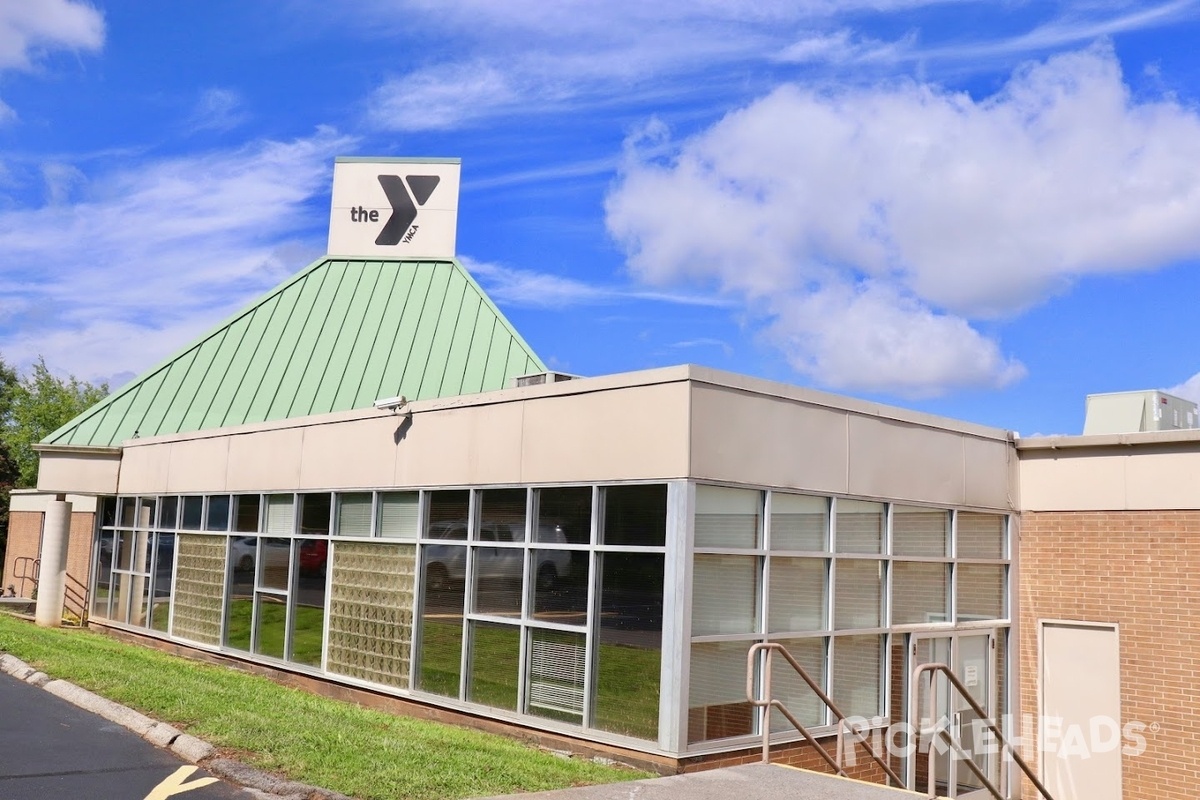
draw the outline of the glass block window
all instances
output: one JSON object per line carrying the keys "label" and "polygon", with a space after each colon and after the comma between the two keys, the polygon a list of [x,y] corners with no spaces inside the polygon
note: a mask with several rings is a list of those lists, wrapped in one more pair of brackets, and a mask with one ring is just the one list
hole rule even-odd
{"label": "glass block window", "polygon": [[336,542],[331,564],[332,574],[329,608],[327,668],[330,672],[387,686],[407,689],[410,670],[410,654],[413,626],[416,547],[411,545],[357,542]]}
{"label": "glass block window", "polygon": [[180,535],[177,542],[178,560],[174,598],[174,619],[171,633],[175,636],[204,644],[216,645],[220,643],[221,622],[224,592],[226,555],[226,539],[221,537],[194,535]]}

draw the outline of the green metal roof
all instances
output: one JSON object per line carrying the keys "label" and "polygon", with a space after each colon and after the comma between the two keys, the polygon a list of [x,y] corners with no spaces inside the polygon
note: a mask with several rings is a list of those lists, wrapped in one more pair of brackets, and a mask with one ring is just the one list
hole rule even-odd
{"label": "green metal roof", "polygon": [[369,407],[378,399],[402,395],[412,400],[459,395],[505,388],[514,376],[547,369],[469,274],[458,262],[323,259],[305,269],[205,336],[49,435],[43,443],[80,446],[113,446],[131,438],[185,432]]}

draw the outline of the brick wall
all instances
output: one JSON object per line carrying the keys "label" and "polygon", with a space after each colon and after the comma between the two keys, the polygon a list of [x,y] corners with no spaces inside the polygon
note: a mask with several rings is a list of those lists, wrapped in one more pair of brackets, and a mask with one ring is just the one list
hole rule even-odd
{"label": "brick wall", "polygon": [[[27,511],[10,511],[8,543],[4,558],[3,589],[14,584],[18,595],[29,596],[35,585],[36,572],[31,562],[22,559],[39,559],[43,517],[43,512]],[[73,512],[71,519],[67,559],[68,589],[67,606],[78,615],[83,609],[78,600],[89,581],[91,560],[91,546],[95,515],[91,512]],[[23,580],[19,577],[24,572],[30,576]]]}
{"label": "brick wall", "polygon": [[[29,597],[36,584],[36,571],[28,559],[38,559],[43,515],[41,512],[11,511],[9,517],[9,524],[7,546],[4,558],[2,587],[6,594],[9,586],[13,585],[18,596]],[[31,576],[22,579],[22,575]]]}
{"label": "brick wall", "polygon": [[[1122,722],[1136,721],[1160,726],[1145,732],[1148,748],[1142,756],[1123,756],[1123,800],[1193,800],[1200,783],[1200,659],[1200,636],[1196,636],[1200,613],[1200,511],[1129,511],[1121,512],[1026,512],[1021,519],[1019,606],[1021,611],[1020,667],[1023,713],[1038,714],[1038,621],[1046,618],[1119,624]],[[1027,789],[1025,797],[1037,796]]]}

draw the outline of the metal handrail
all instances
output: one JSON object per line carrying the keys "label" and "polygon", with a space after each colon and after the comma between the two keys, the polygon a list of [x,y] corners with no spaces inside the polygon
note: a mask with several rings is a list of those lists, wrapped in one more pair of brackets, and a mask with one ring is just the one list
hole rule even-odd
{"label": "metal handrail", "polygon": [[[934,721],[936,709],[936,694],[933,687],[933,672],[942,672],[954,688],[992,732],[1001,746],[1001,752],[1007,751],[1018,766],[1045,800],[1053,800],[1052,796],[1021,756],[1006,739],[999,727],[974,698],[968,689],[946,664],[934,662],[920,665],[913,671],[912,680],[913,690],[910,697],[910,720],[917,721],[919,709],[919,694],[917,690],[922,673],[931,672],[928,700],[929,719]],[[985,775],[982,770],[951,735],[943,728],[935,728],[935,733],[945,740],[997,800],[1007,800]],[[934,749],[931,745],[928,760],[928,785],[931,796],[936,796]],[[915,757],[910,761],[909,774],[915,784]]]}
{"label": "metal handrail", "polygon": [[[762,725],[762,763],[770,763],[770,739],[769,710],[776,707],[828,764],[842,777],[848,777],[840,764],[844,730],[849,730],[857,742],[863,745],[866,752],[897,786],[902,787],[906,784],[875,750],[860,727],[849,722],[846,716],[788,651],[784,646],[776,642],[758,642],[750,647],[747,657],[747,673],[746,696],[753,706],[767,709]],[[837,719],[838,760],[834,759],[827,751],[781,701],[773,698],[771,690],[772,656],[775,651],[780,652],[794,670]],[[763,668],[762,694],[766,699],[756,699],[754,681],[756,660],[759,652],[766,652]]]}
{"label": "metal handrail", "polygon": [[[40,559],[32,557],[25,556],[15,558],[13,564],[14,573],[13,578],[21,581],[20,596],[25,597],[25,580],[31,581],[35,590],[38,584],[38,572],[40,565]],[[32,574],[25,567],[29,565],[32,565]]]}
{"label": "metal handrail", "polygon": [[64,588],[64,619],[68,612],[75,613],[75,609],[69,607],[72,601],[78,606],[77,616],[79,621],[79,627],[83,627],[86,623],[88,618],[90,593],[89,587],[83,582],[67,573],[65,577]]}

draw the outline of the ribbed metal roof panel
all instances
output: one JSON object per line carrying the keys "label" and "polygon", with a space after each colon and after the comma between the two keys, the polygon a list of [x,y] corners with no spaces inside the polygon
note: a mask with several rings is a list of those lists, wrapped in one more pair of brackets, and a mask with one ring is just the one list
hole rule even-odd
{"label": "ribbed metal roof panel", "polygon": [[502,389],[517,375],[546,368],[461,265],[451,260],[434,262],[321,259],[244,310],[45,438],[48,444],[112,446],[131,438],[177,433],[368,407],[378,398],[402,395],[415,400]]}

